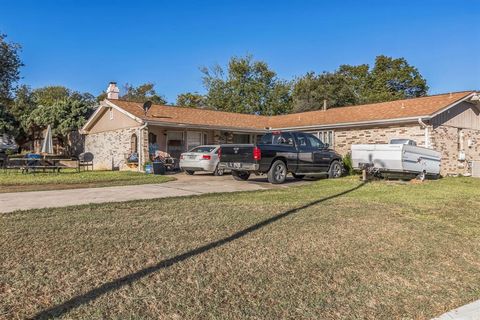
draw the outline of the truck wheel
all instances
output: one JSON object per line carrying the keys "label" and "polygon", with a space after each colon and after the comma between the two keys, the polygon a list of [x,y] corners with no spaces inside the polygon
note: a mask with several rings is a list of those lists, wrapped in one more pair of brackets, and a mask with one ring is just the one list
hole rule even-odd
{"label": "truck wheel", "polygon": [[249,172],[241,171],[235,171],[235,170],[231,172],[233,178],[238,181],[245,181],[249,179],[250,173]]}
{"label": "truck wheel", "polygon": [[302,179],[306,176],[305,175],[299,174],[292,173],[294,174],[292,174],[294,178],[298,179]]}
{"label": "truck wheel", "polygon": [[287,172],[287,168],[284,162],[280,160],[276,160],[272,165],[270,169],[267,174],[268,181],[273,184],[280,184],[284,182],[286,178]]}
{"label": "truck wheel", "polygon": [[328,173],[328,178],[337,178],[341,177],[343,169],[342,170],[342,166],[339,161],[336,160],[331,163]]}
{"label": "truck wheel", "polygon": [[185,170],[185,173],[188,175],[193,175],[195,172],[196,171],[190,170]]}

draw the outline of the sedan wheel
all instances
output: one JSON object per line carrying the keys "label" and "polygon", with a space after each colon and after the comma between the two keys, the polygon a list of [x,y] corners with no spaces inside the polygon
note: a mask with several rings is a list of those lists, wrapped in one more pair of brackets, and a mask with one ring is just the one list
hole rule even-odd
{"label": "sedan wheel", "polygon": [[224,174],[224,170],[223,168],[219,168],[217,164],[217,167],[214,172],[214,175],[217,176],[222,176]]}

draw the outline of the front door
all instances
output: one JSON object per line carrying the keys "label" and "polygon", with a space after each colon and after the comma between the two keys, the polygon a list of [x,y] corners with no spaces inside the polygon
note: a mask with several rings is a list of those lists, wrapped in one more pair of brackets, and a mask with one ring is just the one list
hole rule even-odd
{"label": "front door", "polygon": [[183,132],[179,131],[168,131],[167,134],[167,153],[168,153],[174,158],[179,159],[181,154],[184,150]]}

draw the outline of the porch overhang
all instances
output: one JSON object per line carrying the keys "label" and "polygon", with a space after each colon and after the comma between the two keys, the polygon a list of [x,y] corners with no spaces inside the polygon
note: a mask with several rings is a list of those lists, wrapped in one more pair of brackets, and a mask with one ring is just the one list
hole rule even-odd
{"label": "porch overhang", "polygon": [[200,125],[183,123],[173,122],[152,121],[148,120],[150,121],[146,121],[147,126],[157,126],[173,128],[193,129],[211,130],[226,131],[240,132],[251,133],[264,133],[269,131],[269,128],[261,129],[252,128],[238,127],[218,126],[204,125]]}

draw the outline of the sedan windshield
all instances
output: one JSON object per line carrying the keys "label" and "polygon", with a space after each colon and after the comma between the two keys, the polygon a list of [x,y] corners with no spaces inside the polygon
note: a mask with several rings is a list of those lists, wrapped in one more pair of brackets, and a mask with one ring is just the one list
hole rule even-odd
{"label": "sedan windshield", "polygon": [[202,147],[197,147],[190,150],[190,152],[203,153],[210,153],[217,147],[211,146],[200,146]]}

